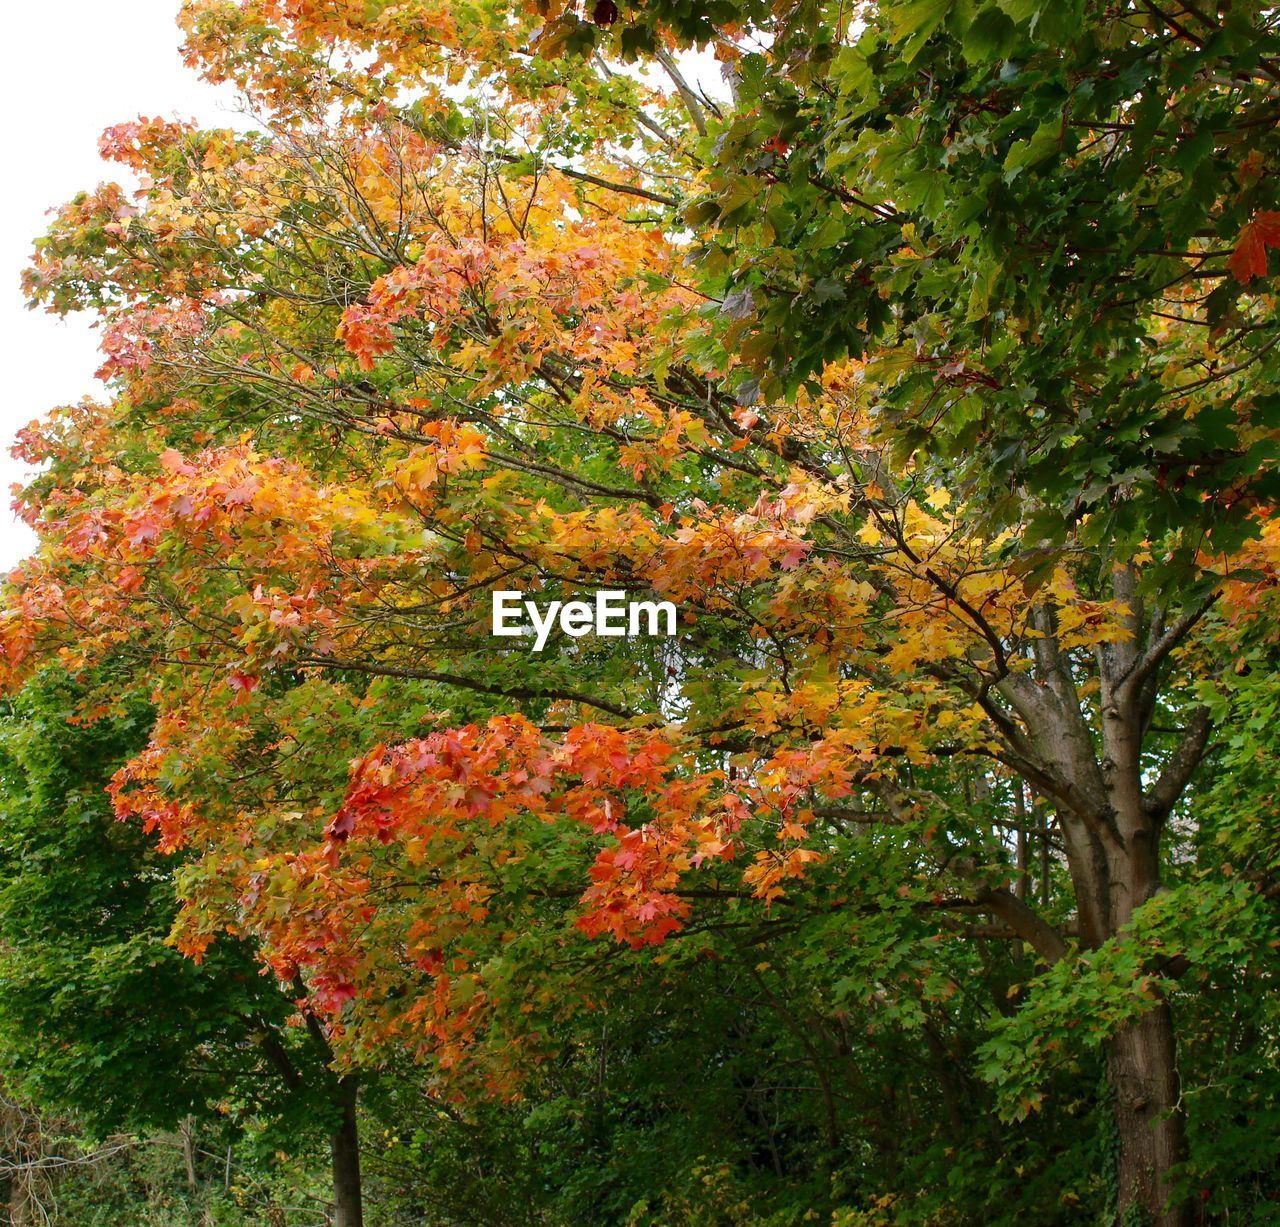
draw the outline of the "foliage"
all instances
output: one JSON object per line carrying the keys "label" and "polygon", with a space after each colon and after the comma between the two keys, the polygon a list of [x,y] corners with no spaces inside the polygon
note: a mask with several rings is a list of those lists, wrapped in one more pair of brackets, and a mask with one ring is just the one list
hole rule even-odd
{"label": "foliage", "polygon": [[[80,796],[106,778],[115,816],[179,859],[112,934],[92,987],[138,1009],[138,964],[176,977],[170,994],[199,1017],[199,973],[156,942],[176,888],[173,943],[216,978],[248,948],[267,975],[239,980],[297,1004],[288,1042],[311,1055],[319,1115],[363,1093],[388,1206],[488,1222],[1080,1221],[1113,1213],[1181,1226],[1195,1205],[1252,1214],[1275,1194],[1253,1126],[1274,1120],[1272,1006],[1277,853],[1269,814],[1276,576],[1274,296],[1276,16],[1257,5],[1217,11],[890,0],[864,6],[596,5],[590,13],[434,3],[321,5],[196,0],[183,10],[191,63],[241,87],[262,118],[247,135],[146,118],[107,130],[102,151],[140,178],[136,195],[108,183],[59,210],[25,280],[33,304],[97,315],[110,396],[57,411],[19,439],[40,472],[19,499],[41,546],[11,577],[0,635],[18,704],[52,665],[75,678],[88,758],[61,758],[67,709],[10,742],[50,782],[13,798],[15,882],[51,846],[81,862],[102,854],[101,814]],[[490,592],[518,586],[546,601],[619,588],[679,605],[677,640],[553,637],[547,653],[487,636]],[[19,1004],[0,1029],[32,1088],[74,1102],[94,1058],[125,1078],[135,1054],[91,1044],[56,1061]],[[728,74],[729,98],[699,93],[674,56],[709,39]],[[61,964],[36,948],[13,975],[39,1003]],[[123,674],[141,677],[155,715],[143,746],[136,704]],[[155,863],[133,843],[111,881]],[[166,1088],[165,1112],[208,1095]]]}
{"label": "foliage", "polygon": [[[328,1125],[324,1077],[287,1023],[295,1007],[258,969],[242,944],[220,941],[199,964],[177,953],[168,938],[178,907],[172,860],[159,855],[143,831],[115,820],[105,788],[115,768],[146,743],[153,710],[116,674],[120,697],[112,713],[85,717],[82,689],[57,670],[44,670],[7,701],[0,725],[0,774],[5,819],[0,837],[0,1053],[6,1085],[28,1102],[70,1115],[89,1140],[188,1126],[201,1131],[207,1145],[268,1153],[282,1142],[305,1153],[311,1136]],[[290,1053],[303,1075],[290,1086],[265,1054]]]}

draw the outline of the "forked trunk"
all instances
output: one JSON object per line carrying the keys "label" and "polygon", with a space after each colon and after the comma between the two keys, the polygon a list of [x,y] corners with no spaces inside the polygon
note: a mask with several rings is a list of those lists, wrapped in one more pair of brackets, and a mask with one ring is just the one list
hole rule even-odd
{"label": "forked trunk", "polygon": [[[1007,762],[1056,809],[1075,903],[1077,932],[1083,949],[1094,950],[1125,933],[1139,909],[1160,891],[1161,837],[1208,745],[1213,720],[1205,705],[1186,709],[1183,727],[1156,769],[1146,739],[1157,713],[1163,665],[1211,606],[1213,596],[1178,611],[1146,603],[1136,563],[1113,567],[1110,583],[1124,633],[1096,646],[1092,678],[1059,638],[1058,608],[1052,603],[1032,609],[1034,672],[1006,670],[997,684],[1008,710],[988,705],[1007,742]],[[1117,1222],[1148,1227],[1189,1227],[1193,1217],[1190,1207],[1174,1205],[1173,1172],[1186,1158],[1185,1119],[1178,1078],[1173,1015],[1163,999],[1145,1015],[1119,1030],[1107,1044],[1107,1074],[1113,1097],[1118,1138]],[[981,897],[991,911],[1051,964],[1070,952],[1066,941],[1027,901],[1025,854],[1019,857],[1018,890],[988,888]],[[1096,683],[1096,712],[1084,699],[1083,682]],[[1042,857],[1050,841],[1041,837]],[[988,624],[989,642],[998,633]],[[1042,860],[1042,879],[1050,877]]]}

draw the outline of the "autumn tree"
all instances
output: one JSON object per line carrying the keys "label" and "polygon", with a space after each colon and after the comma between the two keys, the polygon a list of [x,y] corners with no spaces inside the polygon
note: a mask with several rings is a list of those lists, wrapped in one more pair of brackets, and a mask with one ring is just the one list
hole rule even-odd
{"label": "autumn tree", "polygon": [[[147,119],[108,130],[103,151],[142,177],[137,197],[107,184],[61,210],[27,278],[33,301],[99,313],[111,400],[68,408],[25,434],[24,454],[46,466],[22,498],[42,548],[15,573],[2,635],[14,678],[51,655],[73,671],[126,659],[154,685],[160,710],[150,743],[112,781],[116,810],[188,854],[179,944],[196,955],[227,930],[254,941],[281,983],[298,985],[346,1077],[387,1051],[405,1051],[463,1097],[511,1090],[540,1063],[547,1031],[520,1025],[519,934],[539,930],[567,950],[566,899],[583,935],[656,948],[729,911],[764,928],[788,907],[835,915],[854,942],[890,922],[924,942],[1005,941],[1040,966],[988,1055],[1008,1115],[1037,1112],[1062,1021],[1106,999],[1090,1043],[1105,1050],[1119,1145],[1117,1207],[1167,1225],[1188,1222],[1186,1118],[1174,1019],[1180,977],[1208,974],[1213,952],[1192,959],[1190,908],[1212,867],[1187,792],[1211,744],[1232,627],[1270,624],[1275,376],[1268,254],[1276,228],[1270,12],[888,3],[861,7],[598,5],[590,13],[380,4],[328,10],[263,2],[189,4],[184,15],[192,63],[239,84],[265,114],[264,131],[242,135]],[[490,592],[519,586],[546,599],[621,588],[679,603],[679,641],[556,638],[545,655],[487,637]],[[1213,895],[1208,916],[1264,949],[1273,862],[1261,853],[1238,897]],[[730,88],[702,93],[675,57],[688,42],[713,43]]]}

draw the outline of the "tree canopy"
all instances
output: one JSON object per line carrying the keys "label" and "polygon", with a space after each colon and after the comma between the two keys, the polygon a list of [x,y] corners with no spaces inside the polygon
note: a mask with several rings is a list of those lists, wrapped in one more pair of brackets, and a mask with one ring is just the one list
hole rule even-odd
{"label": "tree canopy", "polygon": [[[1280,246],[1277,15],[1261,5],[975,3],[546,5],[192,0],[181,13],[191,66],[239,86],[257,116],[248,133],[145,118],[107,129],[101,150],[141,186],[99,185],[59,210],[25,277],[33,305],[96,315],[110,396],[53,411],[19,438],[38,473],[18,501],[41,544],[10,577],[0,635],[16,703],[54,666],[78,686],[80,719],[117,728],[148,694],[147,732],[106,786],[116,815],[175,857],[176,948],[195,961],[246,945],[297,1005],[344,1115],[333,1145],[338,1224],[362,1221],[350,1163],[358,1083],[371,1110],[449,1134],[448,1160],[402,1160],[421,1187],[467,1197],[440,1221],[501,1221],[527,1195],[554,1221],[749,1221],[817,1214],[842,1223],[1149,1221],[1174,1227],[1208,1214],[1264,1216],[1274,1199],[1277,836],[1271,810],[1279,523],[1273,510],[1279,401],[1272,249]],[[492,593],[516,588],[547,603],[618,590],[678,607],[676,638],[551,635],[546,651],[489,634]],[[549,1148],[568,1122],[595,1146],[634,1145],[660,1175],[607,1193],[537,1152],[555,1196],[465,1192],[474,1155]],[[694,76],[713,53],[720,84]]]}

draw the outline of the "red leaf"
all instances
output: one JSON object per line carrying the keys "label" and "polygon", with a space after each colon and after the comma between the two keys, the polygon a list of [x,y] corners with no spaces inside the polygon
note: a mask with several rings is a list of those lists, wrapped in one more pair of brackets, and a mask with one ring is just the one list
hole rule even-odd
{"label": "red leaf", "polygon": [[356,815],[352,810],[345,808],[334,817],[325,833],[328,839],[333,842],[345,842],[354,831],[356,823]]}
{"label": "red leaf", "polygon": [[1267,273],[1267,248],[1280,246],[1280,211],[1262,211],[1244,226],[1239,237],[1236,249],[1228,261],[1228,268],[1239,282],[1248,283],[1254,276],[1265,277]]}
{"label": "red leaf", "polygon": [[260,680],[257,676],[241,672],[233,672],[229,678],[229,684],[236,696],[234,703],[238,705],[248,701],[249,697],[259,686]]}

